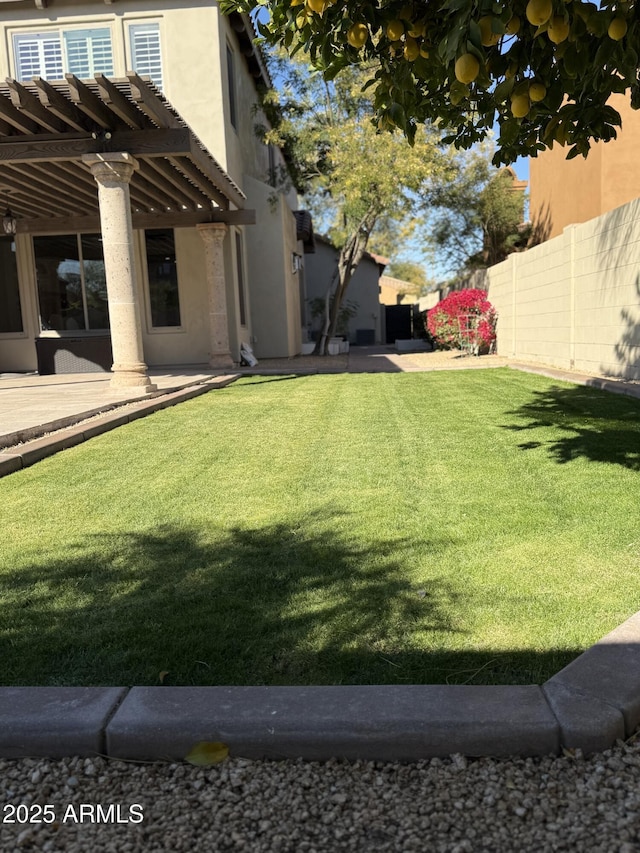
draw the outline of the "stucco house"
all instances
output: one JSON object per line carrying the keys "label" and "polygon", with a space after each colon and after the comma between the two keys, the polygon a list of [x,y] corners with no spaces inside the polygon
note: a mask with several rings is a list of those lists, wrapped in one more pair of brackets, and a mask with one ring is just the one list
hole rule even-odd
{"label": "stucco house", "polygon": [[293,356],[301,350],[301,287],[305,248],[310,248],[308,217],[298,215],[295,191],[286,195],[274,190],[275,174],[285,164],[281,150],[261,143],[255,132],[259,86],[269,85],[268,73],[253,40],[252,22],[243,15],[221,16],[215,0],[79,0],[0,0],[0,77],[8,81],[0,86],[0,215],[5,214],[0,235],[0,371],[78,371],[113,367],[112,384],[150,389],[147,367],[201,365],[225,369],[239,360],[241,343],[250,344],[258,357]]}
{"label": "stucco house", "polygon": [[[343,318],[337,332],[353,344],[366,345],[380,344],[383,340],[383,322],[379,297],[379,281],[387,260],[366,252],[349,284],[343,304]],[[314,340],[320,327],[320,313],[323,308],[327,290],[337,269],[338,251],[326,237],[315,235],[315,251],[312,262],[306,265],[303,278],[304,298],[302,309],[306,340]]]}
{"label": "stucco house", "polygon": [[588,221],[640,197],[640,170],[638,166],[638,143],[640,139],[640,112],[631,108],[628,94],[613,94],[609,102],[621,115],[622,125],[617,138],[607,143],[601,142],[594,143],[587,158],[579,157],[566,161],[568,148],[557,145],[551,150],[547,150],[530,159],[530,218],[539,236],[545,240],[560,235],[566,226]]}

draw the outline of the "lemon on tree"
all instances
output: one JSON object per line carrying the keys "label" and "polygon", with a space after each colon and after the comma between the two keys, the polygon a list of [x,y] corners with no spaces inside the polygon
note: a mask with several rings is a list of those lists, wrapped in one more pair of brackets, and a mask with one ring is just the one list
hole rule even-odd
{"label": "lemon on tree", "polygon": [[398,19],[389,21],[386,28],[386,32],[388,39],[392,42],[398,41],[404,33],[404,24]]}
{"label": "lemon on tree", "polygon": [[553,17],[547,30],[547,34],[550,40],[555,44],[559,44],[566,40],[569,34],[570,26],[568,22],[560,16]]}
{"label": "lemon on tree", "polygon": [[547,91],[546,87],[542,83],[538,82],[533,82],[529,87],[528,92],[528,96],[531,102],[536,103],[542,101],[546,97]]}
{"label": "lemon on tree", "polygon": [[464,53],[455,61],[454,71],[456,79],[463,84],[468,84],[474,81],[479,74],[480,64],[477,58],[472,53]]}
{"label": "lemon on tree", "polygon": [[608,35],[612,40],[617,41],[621,40],[626,35],[628,27],[625,19],[619,16],[615,16],[611,22],[608,29]]}
{"label": "lemon on tree", "polygon": [[369,37],[369,30],[365,23],[354,23],[349,29],[347,33],[347,41],[353,48],[360,49],[365,44]]}
{"label": "lemon on tree", "polygon": [[306,6],[312,11],[318,14],[322,14],[326,8],[326,4],[325,0],[306,0]]}
{"label": "lemon on tree", "polygon": [[516,118],[523,118],[527,116],[530,110],[531,103],[528,94],[523,93],[512,96],[511,101],[511,113]]}
{"label": "lemon on tree", "polygon": [[406,60],[411,62],[415,61],[418,57],[420,52],[418,42],[412,37],[408,36],[405,41],[404,50],[404,56]]}
{"label": "lemon on tree", "polygon": [[535,26],[542,26],[550,19],[553,12],[553,8],[551,0],[529,0],[525,12],[528,22]]}
{"label": "lemon on tree", "polygon": [[508,35],[514,35],[518,33],[521,25],[521,21],[518,15],[513,15],[508,22],[505,27],[505,33]]}
{"label": "lemon on tree", "polygon": [[496,45],[500,39],[500,34],[493,31],[493,18],[490,16],[484,16],[478,20],[478,25],[480,29],[482,46],[489,47]]}

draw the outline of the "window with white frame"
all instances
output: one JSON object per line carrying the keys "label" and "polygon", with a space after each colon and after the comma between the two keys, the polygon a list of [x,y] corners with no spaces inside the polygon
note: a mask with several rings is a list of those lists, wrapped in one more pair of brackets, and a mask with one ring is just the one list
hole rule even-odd
{"label": "window with white frame", "polygon": [[114,73],[114,65],[111,32],[107,26],[98,28],[72,29],[63,31],[53,30],[42,32],[15,34],[14,41],[16,75],[19,80],[29,80],[36,76],[51,80],[62,79],[65,73],[71,73],[80,78],[89,78],[101,73],[111,77]]}
{"label": "window with white frame", "polygon": [[147,22],[149,23],[131,24],[129,28],[130,51],[133,70],[142,75],[147,75],[161,89],[163,84],[160,32],[159,23]]}

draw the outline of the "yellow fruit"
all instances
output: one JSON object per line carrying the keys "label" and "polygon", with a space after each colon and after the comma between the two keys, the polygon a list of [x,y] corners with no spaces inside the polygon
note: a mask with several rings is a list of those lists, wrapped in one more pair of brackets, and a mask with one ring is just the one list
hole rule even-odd
{"label": "yellow fruit", "polygon": [[506,25],[505,29],[506,35],[514,35],[518,33],[520,29],[521,23],[520,18],[515,14],[509,21]]}
{"label": "yellow fruit", "polygon": [[349,28],[347,35],[347,41],[353,48],[360,49],[365,44],[369,37],[369,30],[365,23],[355,23]]}
{"label": "yellow fruit", "polygon": [[400,39],[404,33],[404,24],[399,20],[391,20],[387,25],[386,32],[388,39],[392,42],[396,41]]}
{"label": "yellow fruit", "polygon": [[318,14],[322,14],[325,10],[326,6],[325,0],[306,0],[306,4],[309,9],[314,12]]}
{"label": "yellow fruit", "polygon": [[563,17],[555,16],[548,27],[547,34],[550,40],[555,44],[559,44],[566,40],[569,34],[570,26]]}
{"label": "yellow fruit", "polygon": [[512,97],[511,102],[511,112],[514,117],[519,118],[523,118],[528,115],[530,108],[530,100],[528,94],[520,94]]}
{"label": "yellow fruit", "polygon": [[422,58],[429,58],[429,50],[427,46],[423,43],[422,42],[419,49],[419,53]]}
{"label": "yellow fruit", "polygon": [[496,45],[500,39],[500,34],[493,32],[492,25],[493,18],[490,16],[485,16],[480,18],[478,22],[481,34],[481,42],[483,46],[488,47]]}
{"label": "yellow fruit", "polygon": [[304,5],[304,0],[292,0],[291,5],[292,7]]}
{"label": "yellow fruit", "polygon": [[553,8],[551,0],[529,0],[525,12],[528,22],[535,26],[540,26],[548,21],[552,14]]}
{"label": "yellow fruit", "polygon": [[533,83],[529,86],[528,95],[531,102],[536,103],[542,101],[546,97],[547,91],[545,86],[541,83]]}
{"label": "yellow fruit", "polygon": [[460,82],[466,84],[473,82],[479,74],[480,66],[478,59],[473,55],[469,53],[465,53],[456,60],[454,71],[456,79]]}
{"label": "yellow fruit", "polygon": [[628,29],[626,20],[621,17],[614,17],[609,26],[608,31],[608,35],[612,40],[619,41],[626,35]]}
{"label": "yellow fruit", "polygon": [[419,38],[424,36],[426,32],[426,26],[424,22],[414,22],[408,31],[408,35],[414,38]]}
{"label": "yellow fruit", "polygon": [[413,38],[407,37],[405,41],[404,50],[404,56],[407,61],[412,62],[418,58],[419,54],[419,47],[417,41]]}

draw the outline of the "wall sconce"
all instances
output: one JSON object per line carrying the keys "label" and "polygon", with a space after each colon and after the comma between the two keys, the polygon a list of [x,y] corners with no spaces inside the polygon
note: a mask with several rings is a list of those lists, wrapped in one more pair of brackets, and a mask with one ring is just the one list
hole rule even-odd
{"label": "wall sconce", "polygon": [[3,229],[5,234],[10,235],[15,235],[16,232],[17,222],[9,207],[8,206],[2,221]]}

